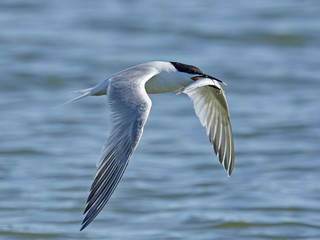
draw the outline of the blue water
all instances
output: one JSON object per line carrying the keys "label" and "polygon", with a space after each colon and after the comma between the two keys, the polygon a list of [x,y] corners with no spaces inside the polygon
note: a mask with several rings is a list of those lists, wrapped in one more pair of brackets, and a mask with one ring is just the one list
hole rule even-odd
{"label": "blue water", "polygon": [[[0,239],[12,240],[31,239],[75,240],[82,239],[191,240],[234,239],[320,239],[320,110],[319,47],[320,2],[315,0],[244,1],[168,1],[124,1],[39,1],[1,0],[0,5],[0,121]],[[153,106],[141,141],[120,184],[103,211],[85,231],[79,232],[82,215],[100,151],[110,129],[110,117],[105,97],[93,97],[61,107],[54,107],[75,96],[71,91],[93,86],[119,70],[144,62],[153,60],[178,61],[195,65],[207,73],[222,79],[229,85],[225,89],[229,105],[235,141],[236,161],[233,175],[229,179],[213,152],[205,133],[194,113],[191,102],[185,95],[165,94],[151,96]]]}

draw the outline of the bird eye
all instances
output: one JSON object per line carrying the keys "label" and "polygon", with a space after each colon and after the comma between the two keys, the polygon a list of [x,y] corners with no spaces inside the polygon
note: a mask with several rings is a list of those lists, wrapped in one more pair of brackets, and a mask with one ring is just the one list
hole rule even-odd
{"label": "bird eye", "polygon": [[197,80],[201,77],[198,76],[194,76],[196,77],[191,77],[192,80]]}

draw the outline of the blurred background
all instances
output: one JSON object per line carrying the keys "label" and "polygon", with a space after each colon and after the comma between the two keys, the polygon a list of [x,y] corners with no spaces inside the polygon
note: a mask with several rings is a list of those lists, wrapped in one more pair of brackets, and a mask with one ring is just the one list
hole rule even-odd
{"label": "blurred background", "polygon": [[[191,240],[196,239],[320,239],[320,158],[320,110],[319,85],[320,2],[316,0],[255,1],[251,0],[233,1],[216,0],[184,1],[111,0],[83,1],[43,1],[1,0],[0,9],[0,239],[64,239],[68,240],[89,239]],[[93,86],[119,70],[141,63],[154,60],[177,61],[197,66],[207,73],[224,80],[229,86],[224,87],[229,105],[235,141],[236,159],[233,175],[229,178],[220,165],[193,110],[191,101],[186,95],[164,94],[151,96],[153,106],[141,141],[117,189],[103,211],[85,231],[79,232],[82,215],[101,149],[111,127],[106,97],[93,97],[56,108],[60,104],[76,96],[72,91]]]}

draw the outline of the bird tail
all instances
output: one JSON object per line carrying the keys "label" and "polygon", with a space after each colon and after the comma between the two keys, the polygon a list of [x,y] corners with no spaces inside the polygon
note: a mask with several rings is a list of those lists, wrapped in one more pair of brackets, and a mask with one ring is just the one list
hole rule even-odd
{"label": "bird tail", "polygon": [[94,87],[85,89],[83,89],[75,91],[73,92],[77,92],[81,93],[81,95],[74,98],[60,105],[61,106],[77,100],[84,98],[88,96],[98,96],[107,94],[108,80],[108,79],[99,84]]}
{"label": "bird tail", "polygon": [[74,90],[75,94],[77,92],[81,93],[81,95],[74,98],[58,106],[62,106],[64,105],[80,99],[84,98],[88,96],[93,95],[92,91],[93,89],[94,88],[89,88],[87,89],[83,89],[75,91]]}

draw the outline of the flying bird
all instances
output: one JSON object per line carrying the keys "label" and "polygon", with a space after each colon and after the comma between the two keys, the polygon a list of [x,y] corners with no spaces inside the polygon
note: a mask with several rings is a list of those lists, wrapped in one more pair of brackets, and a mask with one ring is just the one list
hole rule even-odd
{"label": "flying bird", "polygon": [[203,72],[198,68],[194,66],[176,62],[155,61],[142,64],[120,71],[94,87],[77,91],[82,94],[66,103],[89,96],[107,95],[112,117],[112,130],[102,151],[100,159],[97,164],[97,168],[87,201],[86,207],[84,211],[84,217],[80,231],[88,226],[99,213],[108,201],[118,184],[127,166],[129,161],[137,146],[143,133],[143,129],[149,114],[152,103],[147,94],[152,94],[172,92],[183,93],[187,94],[193,101],[195,112],[201,123],[206,129],[209,140],[220,162],[230,176],[232,172],[234,164],[234,145],[228,107],[224,93],[219,83],[224,83],[224,82]]}

